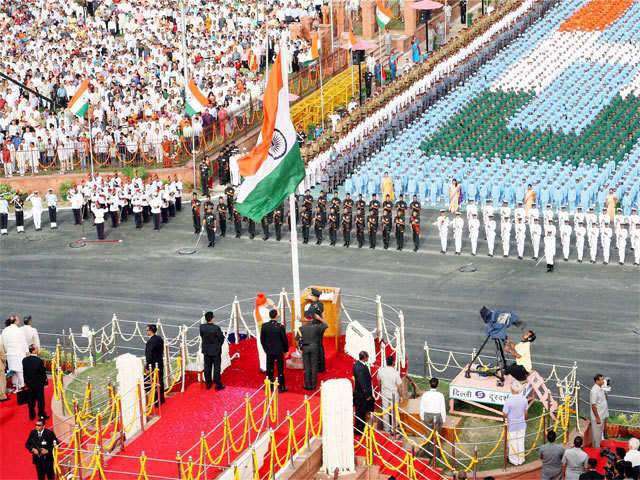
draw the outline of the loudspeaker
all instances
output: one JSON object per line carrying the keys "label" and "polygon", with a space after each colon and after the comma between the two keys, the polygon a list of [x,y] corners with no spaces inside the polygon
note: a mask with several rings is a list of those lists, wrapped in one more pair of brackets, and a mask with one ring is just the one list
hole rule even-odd
{"label": "loudspeaker", "polygon": [[365,58],[364,51],[365,50],[352,50],[352,60],[354,65],[363,62]]}
{"label": "loudspeaker", "polygon": [[425,24],[430,20],[431,16],[431,11],[429,10],[420,10],[419,17],[419,23],[425,23]]}

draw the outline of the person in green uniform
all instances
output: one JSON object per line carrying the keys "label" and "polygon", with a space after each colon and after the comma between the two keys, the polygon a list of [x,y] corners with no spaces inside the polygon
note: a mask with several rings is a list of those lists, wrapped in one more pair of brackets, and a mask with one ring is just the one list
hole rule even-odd
{"label": "person in green uniform", "polygon": [[392,221],[391,214],[387,213],[382,216],[382,233],[383,243],[384,249],[388,249],[390,240],[390,235],[392,227]]}
{"label": "person in green uniform", "polygon": [[276,238],[277,242],[281,240],[281,235],[283,222],[284,212],[284,207],[281,203],[274,212],[274,226]]}
{"label": "person in green uniform", "polygon": [[341,220],[342,225],[343,241],[343,246],[347,248],[350,246],[351,235],[352,223],[352,216],[351,211],[348,206],[345,205]]}
{"label": "person in green uniform", "polygon": [[205,225],[207,236],[209,242],[207,247],[215,247],[215,239],[216,221],[216,217],[214,213],[213,208],[209,207],[206,212],[205,217]]}
{"label": "person in green uniform", "polygon": [[242,216],[238,210],[234,207],[233,210],[233,216],[235,231],[235,235],[236,239],[241,237],[242,229]]}
{"label": "person in green uniform", "polygon": [[309,231],[311,223],[311,214],[308,209],[307,204],[304,204],[302,208],[300,216],[301,218],[301,224],[303,239],[303,244],[307,244],[309,239]]}
{"label": "person in green uniform", "polygon": [[323,342],[323,336],[325,331],[328,326],[325,321],[323,316],[324,310],[324,306],[319,299],[321,292],[314,288],[311,292],[310,298],[311,302],[305,306],[304,313],[305,320],[310,321],[314,325],[321,328],[319,336],[316,340],[318,351],[318,371],[323,373],[326,369],[325,362],[325,352]]}
{"label": "person in green uniform", "polygon": [[364,241],[365,220],[365,216],[362,209],[358,209],[355,219],[356,236],[358,244],[358,248],[362,248]]}
{"label": "person in green uniform", "polygon": [[320,207],[318,207],[313,222],[316,239],[316,245],[321,245],[323,239],[324,217],[323,212]]}
{"label": "person in green uniform", "polygon": [[219,199],[217,207],[218,219],[220,230],[221,237],[225,237],[226,233],[226,227],[227,205],[223,201],[223,196],[219,196]]}
{"label": "person in green uniform", "polygon": [[395,232],[396,238],[397,250],[402,250],[404,246],[404,241],[405,223],[404,219],[402,215],[397,215],[394,221],[395,225]]}
{"label": "person in green uniform", "polygon": [[330,246],[335,246],[337,238],[338,215],[334,207],[332,207],[328,216],[328,226],[330,241]]}
{"label": "person in green uniform", "polygon": [[377,209],[371,208],[369,213],[368,224],[368,231],[369,237],[370,249],[375,249],[376,245],[378,225],[378,214]]}

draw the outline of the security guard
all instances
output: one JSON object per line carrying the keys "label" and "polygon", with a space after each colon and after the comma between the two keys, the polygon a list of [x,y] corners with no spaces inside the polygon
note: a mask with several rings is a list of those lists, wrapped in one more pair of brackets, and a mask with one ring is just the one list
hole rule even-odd
{"label": "security guard", "polygon": [[418,218],[419,220],[420,216],[421,206],[419,201],[417,195],[413,195],[413,200],[410,205],[410,206],[412,213],[413,216]]}
{"label": "security guard", "polygon": [[223,197],[219,195],[219,199],[217,207],[218,220],[220,228],[221,237],[225,237],[226,233],[226,219],[228,211],[227,210],[227,206],[223,201]]}
{"label": "security guard", "polygon": [[323,338],[324,332],[328,326],[323,318],[324,306],[319,299],[321,292],[314,288],[311,291],[310,298],[311,302],[306,305],[304,311],[304,316],[307,321],[311,321],[312,324],[322,328],[318,338],[316,340],[319,353],[318,362],[318,372],[325,372],[325,352],[323,342]]}
{"label": "security guard", "polygon": [[398,214],[394,220],[395,226],[395,232],[396,238],[397,250],[402,250],[404,246],[404,241],[405,223],[403,215]]}
{"label": "security guard", "polygon": [[362,209],[358,209],[357,214],[355,218],[356,236],[358,244],[358,248],[363,248],[364,240],[365,216]]}
{"label": "security guard", "polygon": [[418,252],[420,241],[420,218],[414,212],[410,218],[410,222],[413,240],[414,246],[414,252]]}
{"label": "security guard", "polygon": [[191,203],[192,209],[192,213],[194,232],[196,234],[200,233],[201,229],[201,222],[200,207],[201,203],[198,198],[197,193],[193,192],[192,197]]}
{"label": "security guard", "polygon": [[280,204],[274,212],[274,225],[276,238],[277,242],[281,240],[282,225],[283,225],[284,209],[283,204]]}
{"label": "security guard", "polygon": [[369,249],[375,249],[376,245],[378,225],[378,218],[377,209],[371,208],[369,213],[368,224],[369,241],[370,245]]}
{"label": "security guard", "polygon": [[209,208],[206,213],[204,220],[205,220],[205,226],[208,239],[209,242],[208,247],[215,247],[215,239],[216,221],[216,217],[212,208]]}
{"label": "security guard", "polygon": [[328,216],[328,226],[330,242],[331,247],[335,245],[337,238],[338,215],[334,207],[332,207]]}
{"label": "security guard", "polygon": [[314,217],[313,222],[316,239],[316,245],[322,245],[323,236],[324,220],[324,215],[322,209],[318,208]]}
{"label": "security guard", "polygon": [[234,208],[233,209],[233,218],[235,230],[235,235],[236,239],[241,237],[242,229],[242,216],[238,210]]}
{"label": "security guard", "polygon": [[377,195],[374,193],[370,202],[369,203],[369,210],[374,209],[376,213],[377,216],[379,216],[380,203],[377,199]]}
{"label": "security guard", "polygon": [[269,239],[270,235],[269,229],[269,225],[272,220],[272,218],[273,214],[270,212],[263,217],[261,221],[261,226],[263,233],[263,240],[265,241]]}
{"label": "security guard", "polygon": [[252,241],[254,239],[255,235],[255,233],[256,225],[254,220],[250,218],[247,218],[248,224],[248,229],[249,237]]}
{"label": "security guard", "polygon": [[302,208],[300,215],[301,219],[301,226],[303,238],[303,244],[307,244],[309,239],[309,231],[311,223],[311,214],[308,208],[306,202]]}
{"label": "security guard", "polygon": [[366,207],[366,203],[363,198],[363,194],[359,194],[358,199],[355,204],[356,209],[358,210],[362,210],[363,213]]}
{"label": "security guard", "polygon": [[200,172],[201,182],[201,186],[203,195],[208,195],[209,172],[209,167],[204,159],[200,164],[199,168]]}
{"label": "security guard", "polygon": [[345,205],[343,213],[341,218],[343,238],[343,246],[348,248],[350,245],[352,225],[352,215],[351,211],[348,206]]}
{"label": "security guard", "polygon": [[392,219],[390,214],[384,214],[382,217],[382,231],[383,245],[385,250],[388,249],[390,240],[390,234],[392,227]]}
{"label": "security guard", "polygon": [[396,203],[397,214],[398,216],[402,216],[403,220],[405,219],[405,213],[408,207],[407,204],[404,199],[404,197],[401,193],[398,200]]}
{"label": "security guard", "polygon": [[346,197],[343,203],[344,207],[349,209],[350,213],[353,212],[354,202],[351,198],[350,195],[350,193],[346,193]]}
{"label": "security guard", "polygon": [[229,217],[231,218],[232,213],[234,209],[234,197],[235,193],[234,188],[230,185],[232,184],[228,183],[224,191],[226,197],[227,203],[227,209],[229,213]]}

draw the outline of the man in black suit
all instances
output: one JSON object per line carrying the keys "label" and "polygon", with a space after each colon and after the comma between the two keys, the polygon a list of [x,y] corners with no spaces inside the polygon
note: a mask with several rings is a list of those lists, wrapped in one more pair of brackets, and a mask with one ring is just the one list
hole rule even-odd
{"label": "man in black suit", "polygon": [[603,480],[604,476],[596,471],[597,463],[597,459],[593,458],[589,458],[588,461],[587,470],[579,476],[579,480]]}
{"label": "man in black suit", "polygon": [[202,339],[202,352],[204,356],[204,376],[206,384],[206,388],[210,389],[212,385],[212,366],[213,368],[213,381],[216,385],[216,390],[220,390],[224,388],[220,378],[221,358],[222,346],[224,342],[224,336],[220,327],[214,324],[214,313],[210,311],[205,313],[205,319],[206,323],[200,325],[200,335]]}
{"label": "man in black suit", "polygon": [[23,371],[25,384],[29,390],[29,397],[28,401],[29,411],[29,416],[31,420],[36,419],[36,413],[35,408],[36,402],[38,407],[38,417],[46,419],[48,416],[45,410],[44,388],[48,383],[44,362],[38,356],[38,347],[33,344],[29,346],[29,355],[22,359]]}
{"label": "man in black suit", "polygon": [[262,325],[260,335],[260,342],[266,354],[266,369],[268,378],[272,383],[274,380],[274,364],[277,364],[278,374],[278,381],[280,392],[286,392],[284,369],[284,354],[288,352],[289,346],[284,326],[277,320],[280,316],[276,308],[269,311],[270,321]]}
{"label": "man in black suit", "polygon": [[55,475],[52,451],[53,453],[54,443],[59,443],[54,433],[50,430],[45,428],[45,419],[39,418],[36,422],[36,428],[31,431],[27,440],[24,446],[32,453],[33,463],[36,467],[37,475],[38,480],[44,480],[46,476],[50,480],[54,480]]}
{"label": "man in black suit", "polygon": [[369,357],[366,351],[359,352],[359,360],[355,362],[353,367],[354,387],[354,394],[355,418],[354,435],[362,435],[364,431],[364,427],[367,420],[368,413],[374,410],[374,404],[372,382],[370,370],[366,364]]}
{"label": "man in black suit", "polygon": [[149,337],[145,347],[145,374],[152,374],[157,365],[158,371],[158,377],[160,385],[160,402],[161,404],[165,403],[164,372],[164,366],[163,362],[164,356],[164,341],[162,337],[157,334],[157,327],[154,323],[147,325],[147,333]]}

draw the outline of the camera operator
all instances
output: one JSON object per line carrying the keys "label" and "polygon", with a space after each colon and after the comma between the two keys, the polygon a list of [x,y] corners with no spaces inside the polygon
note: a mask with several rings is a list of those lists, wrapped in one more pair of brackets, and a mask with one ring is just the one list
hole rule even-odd
{"label": "camera operator", "polygon": [[523,335],[522,339],[518,344],[514,344],[512,340],[508,337],[506,339],[507,343],[504,348],[506,352],[510,353],[516,360],[507,367],[505,374],[511,375],[514,378],[519,381],[526,381],[528,375],[532,368],[530,345],[536,338],[535,334],[531,329]]}
{"label": "camera operator", "polygon": [[594,384],[590,392],[590,397],[591,413],[590,411],[592,446],[594,448],[600,448],[600,443],[603,437],[603,432],[605,428],[605,424],[609,415],[607,397],[603,386],[605,383],[605,379],[603,375],[599,373],[594,376]]}

